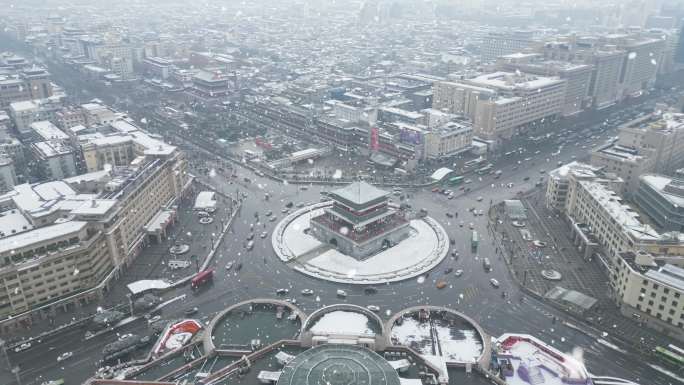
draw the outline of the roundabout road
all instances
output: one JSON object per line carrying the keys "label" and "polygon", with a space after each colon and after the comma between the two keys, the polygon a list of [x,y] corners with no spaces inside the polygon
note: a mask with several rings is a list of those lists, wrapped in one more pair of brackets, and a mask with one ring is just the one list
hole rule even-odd
{"label": "roundabout road", "polygon": [[322,214],[323,210],[332,206],[332,201],[305,206],[287,216],[276,225],[271,238],[273,249],[279,259],[291,268],[311,277],[333,282],[357,285],[383,284],[405,280],[427,273],[440,263],[447,255],[449,248],[449,239],[445,230],[438,222],[429,217],[413,219],[410,222],[411,229],[410,236],[394,246],[361,261],[339,252],[304,232],[310,228],[310,217]]}

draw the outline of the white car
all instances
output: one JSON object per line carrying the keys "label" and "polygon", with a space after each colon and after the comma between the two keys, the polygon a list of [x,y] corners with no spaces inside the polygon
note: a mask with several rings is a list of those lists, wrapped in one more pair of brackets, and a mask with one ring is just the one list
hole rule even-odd
{"label": "white car", "polygon": [[152,324],[161,320],[161,316],[157,315],[155,316],[154,316],[149,319],[148,320],[148,324]]}
{"label": "white car", "polygon": [[57,357],[57,361],[60,362],[68,359],[72,357],[73,355],[73,353],[71,352],[66,352],[61,354]]}
{"label": "white car", "polygon": [[500,284],[499,284],[498,280],[494,279],[496,278],[491,278],[490,281],[491,285],[496,288],[499,288]]}
{"label": "white car", "polygon": [[260,234],[260,238],[262,238],[262,239],[267,237],[268,236],[268,232],[265,231]]}
{"label": "white car", "polygon": [[27,343],[23,343],[19,346],[14,349],[15,352],[17,353],[28,349],[32,346],[30,342],[25,342]]}
{"label": "white car", "polygon": [[374,312],[378,312],[380,311],[380,307],[375,305],[369,305],[368,304],[367,309]]}
{"label": "white car", "polygon": [[475,199],[479,202],[481,202],[483,199],[483,197],[481,196],[479,196]]}
{"label": "white car", "polygon": [[125,334],[124,334],[119,337],[119,341],[121,341],[125,339],[133,336],[133,334],[129,333]]}
{"label": "white car", "polygon": [[525,225],[525,223],[520,221],[513,221],[512,224],[514,227],[524,227]]}
{"label": "white car", "polygon": [[539,247],[541,248],[546,246],[546,243],[538,240],[534,240],[533,242],[534,246]]}
{"label": "white car", "polygon": [[463,273],[463,270],[461,269],[459,269],[455,271],[454,274],[456,277],[460,277]]}
{"label": "white car", "polygon": [[226,270],[230,270],[233,266],[234,265],[234,261],[229,261],[226,265],[226,267],[225,265]]}
{"label": "white car", "polygon": [[287,295],[285,294],[289,293],[289,289],[285,288],[279,288],[281,289],[277,289],[276,292],[277,295]]}
{"label": "white car", "polygon": [[305,296],[313,295],[314,293],[315,292],[311,289],[303,289],[302,291],[301,289],[301,294]]}
{"label": "white car", "polygon": [[339,297],[343,298],[347,297],[347,292],[343,290],[339,289],[336,291],[336,295]]}
{"label": "white car", "polygon": [[469,223],[469,229],[472,229],[470,230],[474,229],[474,225],[471,221],[471,223]]}

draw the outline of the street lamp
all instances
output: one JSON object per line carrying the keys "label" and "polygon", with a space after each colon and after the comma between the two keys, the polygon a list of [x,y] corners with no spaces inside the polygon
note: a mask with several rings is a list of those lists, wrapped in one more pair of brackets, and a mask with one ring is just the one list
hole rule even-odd
{"label": "street lamp", "polygon": [[8,369],[11,368],[11,363],[10,365],[9,357],[6,350],[6,342],[5,340],[0,338],[0,348],[1,352],[5,359],[6,364]]}
{"label": "street lamp", "polygon": [[190,256],[192,257],[191,258],[194,262],[195,263],[197,272],[199,273],[200,270],[198,262],[198,256],[194,254]]}
{"label": "street lamp", "polygon": [[18,385],[21,385],[20,370],[19,366],[16,366],[11,369],[11,372],[15,375]]}

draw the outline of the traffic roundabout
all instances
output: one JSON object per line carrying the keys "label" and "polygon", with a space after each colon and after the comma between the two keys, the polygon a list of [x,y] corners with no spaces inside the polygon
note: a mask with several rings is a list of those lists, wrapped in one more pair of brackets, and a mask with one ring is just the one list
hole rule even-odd
{"label": "traffic roundabout", "polygon": [[343,253],[330,244],[322,242],[311,234],[311,220],[333,206],[331,202],[323,202],[301,208],[287,216],[278,224],[272,234],[272,246],[277,256],[291,268],[310,276],[328,281],[352,284],[377,284],[404,280],[424,274],[439,264],[448,255],[449,245],[449,238],[443,227],[435,220],[427,216],[409,220],[408,236],[396,244],[364,259],[358,259]]}

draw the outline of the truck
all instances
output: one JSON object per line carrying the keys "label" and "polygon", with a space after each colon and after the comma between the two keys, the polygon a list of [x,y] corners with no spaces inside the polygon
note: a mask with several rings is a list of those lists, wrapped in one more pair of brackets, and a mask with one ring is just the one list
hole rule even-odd
{"label": "truck", "polygon": [[195,290],[199,288],[206,283],[212,280],[213,278],[213,273],[214,273],[213,269],[208,269],[198,273],[192,280],[191,283],[191,287],[194,291]]}

